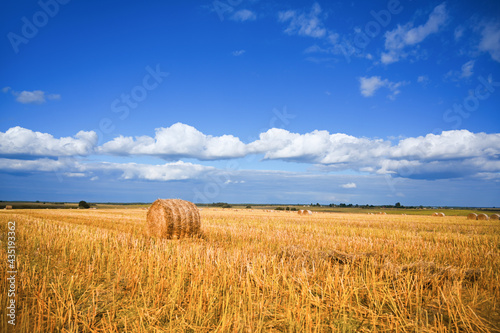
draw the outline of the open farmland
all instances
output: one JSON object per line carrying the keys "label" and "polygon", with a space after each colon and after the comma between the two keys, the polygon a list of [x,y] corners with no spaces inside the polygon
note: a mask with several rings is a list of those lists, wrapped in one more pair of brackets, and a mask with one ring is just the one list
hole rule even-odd
{"label": "open farmland", "polygon": [[[203,236],[194,239],[168,240],[151,239],[145,236],[146,209],[52,210],[22,210],[0,211],[2,249],[6,249],[7,221],[16,221],[17,287],[17,332],[297,332],[370,332],[374,331],[405,332],[495,332],[500,330],[500,222],[468,220],[465,216],[446,217],[323,213],[300,217],[297,213],[205,208],[201,212]],[[6,310],[3,306],[0,331],[7,331]],[[7,303],[7,283],[3,282],[1,288],[2,305]],[[2,281],[6,282],[7,264],[1,264]],[[7,251],[0,251],[2,262],[7,263]]]}

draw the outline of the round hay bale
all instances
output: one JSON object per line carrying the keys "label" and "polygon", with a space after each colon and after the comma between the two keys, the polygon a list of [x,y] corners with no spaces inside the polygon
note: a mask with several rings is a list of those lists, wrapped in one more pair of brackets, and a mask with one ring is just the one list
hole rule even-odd
{"label": "round hay bale", "polygon": [[477,220],[478,215],[474,213],[470,213],[467,215],[467,219],[470,220]]}
{"label": "round hay bale", "polygon": [[308,210],[305,210],[303,214],[306,215],[312,215],[312,211]]}
{"label": "round hay bale", "polygon": [[439,217],[443,217],[446,215],[444,213],[440,212],[440,214],[439,212],[437,216]]}
{"label": "round hay bale", "polygon": [[191,202],[179,199],[158,199],[152,204],[147,213],[147,227],[149,235],[157,237],[170,239],[175,238],[191,237],[199,233],[201,224],[200,219],[200,215],[197,207]]}
{"label": "round hay bale", "polygon": [[298,215],[303,215],[304,210],[299,210],[298,213]]}
{"label": "round hay bale", "polygon": [[434,216],[439,216],[439,213],[435,212],[431,215]]}
{"label": "round hay bale", "polygon": [[476,219],[481,220],[489,220],[489,216],[487,214],[481,213],[482,214],[478,214],[478,218]]}
{"label": "round hay bale", "polygon": [[500,220],[500,215],[498,214],[493,214],[490,216],[490,220]]}

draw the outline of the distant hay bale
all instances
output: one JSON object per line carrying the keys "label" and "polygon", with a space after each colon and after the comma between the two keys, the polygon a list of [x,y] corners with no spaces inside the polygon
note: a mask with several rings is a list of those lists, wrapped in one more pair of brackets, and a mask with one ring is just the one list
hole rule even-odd
{"label": "distant hay bale", "polygon": [[298,215],[302,215],[304,211],[305,210],[299,210],[298,213]]}
{"label": "distant hay bale", "polygon": [[490,220],[500,220],[500,215],[498,214],[493,214],[490,216]]}
{"label": "distant hay bale", "polygon": [[480,220],[489,220],[489,216],[487,214],[481,213],[480,215],[479,213],[477,219]]}
{"label": "distant hay bale", "polygon": [[5,209],[8,210],[12,209],[12,205],[7,205],[6,204]]}
{"label": "distant hay bale", "polygon": [[440,214],[439,212],[437,216],[439,217],[443,217],[446,215],[444,213],[440,212]]}
{"label": "distant hay bale", "polygon": [[147,213],[147,227],[149,235],[157,237],[170,239],[175,238],[181,239],[179,238],[194,236],[200,232],[200,215],[197,207],[191,202],[179,199],[158,199],[152,204]]}
{"label": "distant hay bale", "polygon": [[477,220],[478,215],[474,213],[470,213],[467,215],[467,219],[470,220]]}
{"label": "distant hay bale", "polygon": [[434,216],[439,216],[439,213],[435,212],[431,215]]}
{"label": "distant hay bale", "polygon": [[312,215],[312,212],[309,210],[299,210],[298,213],[298,215]]}

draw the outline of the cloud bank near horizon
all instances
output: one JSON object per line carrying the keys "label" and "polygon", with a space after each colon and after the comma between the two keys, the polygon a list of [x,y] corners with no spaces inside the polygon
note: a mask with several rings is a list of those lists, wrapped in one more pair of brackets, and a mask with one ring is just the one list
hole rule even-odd
{"label": "cloud bank near horizon", "polygon": [[[262,163],[270,160],[309,164],[324,172],[354,171],[365,174],[391,175],[397,177],[423,179],[438,179],[464,177],[498,178],[500,170],[500,134],[474,133],[467,130],[453,130],[440,133],[400,139],[396,144],[384,139],[357,137],[342,133],[330,133],[324,130],[317,130],[307,133],[293,133],[284,129],[272,128],[260,134],[257,140],[247,143],[232,135],[213,136],[206,134],[187,124],[177,123],[169,127],[156,128],[154,136],[125,137],[121,135],[99,146],[97,134],[92,131],[81,131],[72,137],[56,138],[48,133],[37,132],[17,126],[0,133],[0,170],[17,171],[45,171],[52,168],[59,170],[67,165],[61,162],[66,158],[87,158],[91,156],[110,157],[152,157],[170,162],[162,165],[146,165],[139,167],[133,162],[120,167],[117,163],[101,162],[92,162],[92,171],[100,168],[104,170],[114,169],[123,170],[124,177],[159,180],[163,181],[196,177],[197,173],[192,173],[193,167],[199,174],[207,170],[205,165],[185,163],[180,159],[194,159],[204,162],[243,158],[252,155],[262,156]],[[180,163],[175,167],[188,169],[187,175],[168,177],[167,173],[174,173],[172,163]],[[82,160],[78,169],[89,163]]]}

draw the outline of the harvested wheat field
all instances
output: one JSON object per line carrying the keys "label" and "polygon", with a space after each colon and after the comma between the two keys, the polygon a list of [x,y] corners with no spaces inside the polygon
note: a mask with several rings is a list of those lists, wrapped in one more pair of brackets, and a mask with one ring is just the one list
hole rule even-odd
{"label": "harvested wheat field", "polygon": [[[201,233],[194,237],[167,239],[147,236],[146,210],[141,209],[92,210],[26,210],[0,211],[1,241],[5,247],[8,221],[16,221],[17,277],[17,293],[16,332],[375,332],[498,332],[500,327],[500,226],[497,221],[472,222],[465,216],[449,216],[439,219],[428,216],[375,215],[330,213],[314,214],[305,219],[299,215],[280,212],[244,211],[204,209],[201,213]],[[3,306],[0,331],[7,331],[6,310]],[[3,304],[7,301],[6,283],[2,283],[0,289]],[[6,265],[2,265],[2,280],[6,281]],[[1,251],[1,259],[7,263],[7,251]]]}

